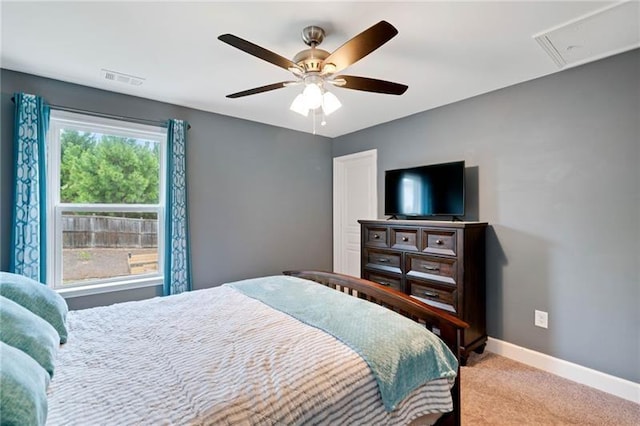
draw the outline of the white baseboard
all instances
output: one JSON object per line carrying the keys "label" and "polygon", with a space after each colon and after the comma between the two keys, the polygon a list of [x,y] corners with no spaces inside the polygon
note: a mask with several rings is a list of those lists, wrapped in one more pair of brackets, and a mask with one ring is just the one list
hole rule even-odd
{"label": "white baseboard", "polygon": [[640,403],[640,384],[604,373],[522,347],[497,339],[489,337],[487,343],[486,349],[491,352],[556,375],[578,383],[586,385],[636,403]]}

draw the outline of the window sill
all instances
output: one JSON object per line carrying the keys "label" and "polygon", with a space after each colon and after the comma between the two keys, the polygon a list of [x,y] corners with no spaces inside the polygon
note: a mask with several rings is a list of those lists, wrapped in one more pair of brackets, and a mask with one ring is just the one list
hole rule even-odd
{"label": "window sill", "polygon": [[115,283],[104,283],[71,288],[55,289],[59,294],[65,298],[69,298],[85,296],[106,293],[135,289],[154,286],[161,286],[164,280],[160,277],[149,277],[147,278],[132,279]]}

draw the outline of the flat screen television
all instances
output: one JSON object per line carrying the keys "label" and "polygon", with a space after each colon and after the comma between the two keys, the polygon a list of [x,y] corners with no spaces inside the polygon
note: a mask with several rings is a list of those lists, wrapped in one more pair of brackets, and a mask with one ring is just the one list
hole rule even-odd
{"label": "flat screen television", "polygon": [[417,167],[393,170],[386,170],[385,175],[385,215],[417,218],[433,216],[464,216],[465,180],[465,161],[428,165]]}

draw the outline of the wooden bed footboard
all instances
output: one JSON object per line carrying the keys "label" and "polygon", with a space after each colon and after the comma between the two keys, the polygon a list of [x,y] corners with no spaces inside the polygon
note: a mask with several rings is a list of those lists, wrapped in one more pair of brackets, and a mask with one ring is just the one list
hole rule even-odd
{"label": "wooden bed footboard", "polygon": [[[456,356],[460,364],[460,356],[459,349],[463,340],[464,329],[469,325],[456,317],[434,308],[401,292],[370,281],[342,274],[319,271],[284,271],[283,274],[317,282],[324,285],[348,294],[386,307],[427,327],[440,337]],[[459,426],[461,422],[460,399],[460,366],[458,372],[455,383],[451,391],[454,405],[454,411],[443,415],[436,424],[441,425],[454,425]]]}

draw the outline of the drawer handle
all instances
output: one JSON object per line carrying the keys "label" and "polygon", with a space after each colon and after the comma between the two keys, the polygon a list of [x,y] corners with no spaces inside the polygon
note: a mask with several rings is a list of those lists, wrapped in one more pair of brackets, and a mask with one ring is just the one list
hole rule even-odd
{"label": "drawer handle", "polygon": [[384,281],[376,281],[380,284],[384,286],[391,286],[391,283]]}
{"label": "drawer handle", "polygon": [[432,266],[428,265],[423,265],[423,268],[428,270],[431,271],[439,271],[439,267]]}
{"label": "drawer handle", "polygon": [[439,239],[438,239],[434,242],[438,245],[442,245],[444,243],[443,240]]}
{"label": "drawer handle", "polygon": [[386,263],[390,262],[390,260],[386,258],[379,258],[378,261],[382,263]]}
{"label": "drawer handle", "polygon": [[374,239],[378,239],[381,237],[377,234],[374,234],[373,237]]}
{"label": "drawer handle", "polygon": [[404,236],[402,237],[402,241],[406,242],[407,240],[408,242],[408,238]]}
{"label": "drawer handle", "polygon": [[429,297],[438,298],[439,296],[440,295],[434,292],[424,291],[424,295]]}

